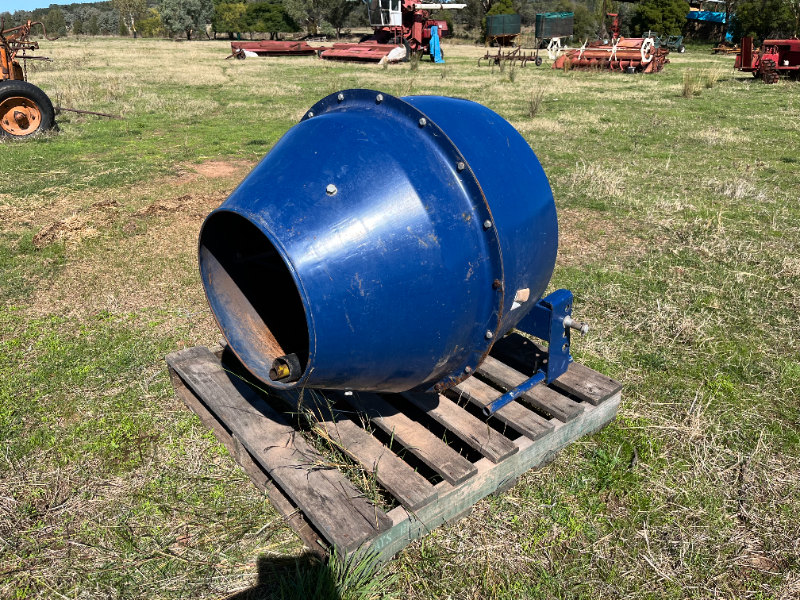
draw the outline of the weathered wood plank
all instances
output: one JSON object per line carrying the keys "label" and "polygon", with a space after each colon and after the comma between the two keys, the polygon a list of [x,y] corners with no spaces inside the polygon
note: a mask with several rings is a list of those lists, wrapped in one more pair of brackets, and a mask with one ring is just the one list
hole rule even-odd
{"label": "weathered wood plank", "polygon": [[[520,400],[529,404],[564,422],[570,421],[583,413],[584,407],[580,404],[544,385],[538,385],[528,392],[520,396]],[[507,391],[525,382],[528,377],[509,366],[488,355],[475,372]]]}
{"label": "weathered wood plank", "polygon": [[499,462],[518,451],[513,442],[444,396],[430,393],[412,393],[408,392],[401,395],[422,410],[465,442],[495,463]]}
{"label": "weathered wood plank", "polygon": [[207,348],[200,346],[169,355],[166,360],[191,390],[197,394],[267,472],[331,544],[349,552],[391,526],[391,522],[379,508],[368,503],[338,471],[322,468],[324,461],[285,421],[244,382],[224,370],[219,360]]}
{"label": "weathered wood plank", "polygon": [[[493,417],[513,428],[532,440],[537,440],[553,430],[554,425],[517,402],[512,402],[495,413]],[[458,397],[463,397],[483,409],[502,394],[498,391],[474,377],[470,377],[451,389],[448,393],[454,394]]]}
{"label": "weathered wood plank", "polygon": [[399,501],[403,506],[412,511],[418,510],[436,499],[438,493],[433,485],[374,437],[339,411],[335,411],[320,402],[311,408],[316,418],[315,427],[320,434],[327,436],[355,460],[359,462],[366,471],[375,474],[377,481]]}
{"label": "weathered wood plank", "polygon": [[[610,398],[621,391],[622,385],[618,382],[587,367],[578,363],[571,363],[566,372],[553,382],[552,386],[557,388],[583,401],[596,406]],[[547,351],[540,345],[518,334],[514,333],[496,342],[491,351],[492,356],[525,375],[529,376],[542,366],[542,361],[547,358]]]}
{"label": "weathered wood plank", "polygon": [[520,451],[497,465],[486,459],[482,459],[476,463],[479,474],[460,485],[453,487],[439,486],[439,499],[412,515],[399,507],[391,511],[388,516],[393,520],[394,526],[388,531],[378,536],[370,542],[370,547],[380,552],[382,559],[387,559],[401,550],[410,542],[425,535],[434,528],[453,518],[499,488],[502,484],[545,462],[552,456],[576,440],[605,426],[615,418],[622,394],[618,393],[597,407],[590,406],[582,415],[565,424],[559,423],[549,435],[535,442],[523,436],[514,441]]}
{"label": "weathered wood plank", "polygon": [[240,466],[258,489],[267,494],[271,503],[289,526],[293,529],[309,551],[322,559],[328,554],[320,536],[306,520],[302,513],[280,489],[271,480],[264,470],[209,410],[196,394],[186,386],[174,370],[169,368],[170,375],[175,393],[200,419],[203,424],[213,432],[218,441],[223,444],[233,458]]}
{"label": "weathered wood plank", "polygon": [[[434,500],[438,493],[433,485],[369,433],[349,419],[346,415],[332,407],[327,400],[324,392],[313,390],[296,390],[275,390],[276,394],[295,410],[310,409],[317,421],[315,427],[320,435],[326,435],[345,452],[360,464],[367,472],[375,474],[377,481],[403,505],[411,511],[415,511]],[[221,347],[218,355],[221,359],[223,355]]]}
{"label": "weathered wood plank", "polygon": [[584,401],[596,406],[610,398],[615,394],[621,392],[622,384],[581,364],[572,362],[569,366],[568,371],[555,380],[552,385]]}
{"label": "weathered wood plank", "polygon": [[376,394],[355,392],[351,395],[343,395],[339,397],[364,414],[377,426],[391,436],[397,442],[435,471],[451,484],[456,485],[475,475],[476,470],[473,464],[443,442],[420,424],[412,420]]}

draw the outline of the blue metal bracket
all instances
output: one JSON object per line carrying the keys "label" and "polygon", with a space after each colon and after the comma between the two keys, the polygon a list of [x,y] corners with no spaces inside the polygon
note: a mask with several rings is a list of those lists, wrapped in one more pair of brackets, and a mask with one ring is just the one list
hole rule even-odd
{"label": "blue metal bracket", "polygon": [[485,415],[490,416],[517,398],[541,383],[549,384],[567,371],[572,359],[570,352],[570,328],[579,329],[583,334],[589,328],[584,325],[574,322],[571,317],[573,295],[570,290],[560,289],[541,299],[517,325],[516,329],[547,341],[549,355],[546,364],[527,380],[498,398],[483,409]]}

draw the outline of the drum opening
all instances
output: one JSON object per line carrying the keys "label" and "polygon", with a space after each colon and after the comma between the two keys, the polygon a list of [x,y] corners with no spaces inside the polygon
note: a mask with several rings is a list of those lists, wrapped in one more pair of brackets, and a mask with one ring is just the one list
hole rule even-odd
{"label": "drum opening", "polygon": [[271,241],[249,220],[232,212],[222,211],[211,215],[205,223],[200,237],[199,256],[201,275],[210,306],[231,348],[254,374],[267,383],[276,384],[270,380],[269,373],[275,359],[289,355],[296,355],[301,368],[297,378],[305,371],[309,356],[309,328],[300,293],[288,265]]}

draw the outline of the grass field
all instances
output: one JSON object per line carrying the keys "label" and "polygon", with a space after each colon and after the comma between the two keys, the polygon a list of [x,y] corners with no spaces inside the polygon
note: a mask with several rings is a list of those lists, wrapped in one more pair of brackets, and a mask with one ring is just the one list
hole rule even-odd
{"label": "grass field", "polygon": [[[560,254],[552,285],[574,290],[578,317],[592,324],[592,333],[575,344],[577,359],[625,384],[621,414],[612,426],[575,444],[543,470],[526,474],[509,493],[480,502],[471,516],[412,544],[387,566],[379,591],[400,598],[718,598],[787,599],[800,597],[800,83],[767,85],[731,70],[733,60],[697,46],[674,58],[661,75],[643,76],[475,66],[484,48],[445,45],[447,65],[391,66],[336,64],[309,58],[226,60],[227,43],[65,39],[42,45],[55,62],[38,66],[28,76],[63,106],[119,114],[121,121],[65,114],[58,118],[60,132],[23,143],[0,144],[0,598],[221,598],[249,588],[236,598],[303,597],[291,587],[319,580],[328,572],[293,559],[303,554],[300,542],[202,424],[173,395],[162,356],[176,349],[220,340],[204,298],[196,266],[196,237],[203,218],[316,100],[339,89],[363,87],[394,94],[447,94],[482,102],[505,117],[530,141],[553,185],[560,216]],[[682,97],[685,73],[699,76],[698,96]],[[353,586],[339,591],[342,598],[372,598]],[[541,109],[530,117],[531,98],[541,93]]]}

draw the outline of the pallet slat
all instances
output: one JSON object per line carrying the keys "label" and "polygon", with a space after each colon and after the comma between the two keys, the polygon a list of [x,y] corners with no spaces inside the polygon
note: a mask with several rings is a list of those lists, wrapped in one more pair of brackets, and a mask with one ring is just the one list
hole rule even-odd
{"label": "pallet slat", "polygon": [[261,465],[331,544],[348,553],[392,526],[391,520],[379,508],[368,503],[338,471],[319,467],[325,462],[285,421],[244,382],[223,369],[219,359],[206,348],[200,346],[167,356],[167,362],[189,387],[209,405],[244,447]]}
{"label": "pallet slat", "polygon": [[[517,402],[512,402],[496,412],[493,417],[513,428],[532,440],[537,440],[553,430],[554,426],[546,420]],[[479,407],[483,408],[502,395],[500,391],[473,377],[471,377],[451,389],[453,393],[468,400]]]}
{"label": "pallet slat", "polygon": [[622,385],[614,380],[583,365],[574,362],[569,365],[567,372],[553,382],[554,386],[584,401],[596,406],[605,401],[622,390]]}
{"label": "pallet slat", "polygon": [[186,386],[176,372],[170,367],[170,375],[174,389],[179,398],[197,415],[205,426],[212,430],[215,436],[227,449],[258,489],[267,494],[271,503],[314,555],[323,558],[327,555],[327,548],[323,546],[319,535],[306,520],[302,513],[280,489],[272,481],[267,473],[252,457],[242,445],[238,442],[192,390]]}
{"label": "pallet slat", "polygon": [[[564,422],[568,422],[584,412],[584,407],[566,396],[550,389],[545,385],[538,385],[528,392],[520,396],[520,400],[529,404]],[[509,366],[492,357],[488,356],[478,368],[476,373],[508,391],[526,381],[528,377]]]}
{"label": "pallet slat", "polygon": [[561,424],[545,437],[535,442],[523,436],[514,441],[520,451],[497,465],[484,458],[477,462],[478,475],[457,487],[441,490],[437,501],[425,507],[415,514],[408,514],[401,508],[396,508],[388,513],[395,523],[392,529],[376,537],[370,544],[370,548],[382,552],[383,559],[388,559],[414,540],[424,536],[434,528],[449,521],[503,485],[512,481],[530,469],[546,463],[557,453],[576,440],[605,426],[616,416],[622,394],[618,393],[597,407],[589,407],[580,417],[565,424]]}
{"label": "pallet slat", "polygon": [[367,471],[375,474],[377,481],[405,507],[411,511],[415,511],[435,500],[438,494],[434,486],[374,437],[339,411],[333,410],[321,402],[315,402],[312,410],[317,420],[315,427],[320,433],[327,436],[363,467]]}
{"label": "pallet slat", "polygon": [[430,393],[405,393],[401,395],[411,402],[465,442],[495,463],[500,462],[518,451],[513,442],[444,396]]}
{"label": "pallet slat", "polygon": [[445,479],[449,484],[458,485],[476,474],[476,468],[472,463],[447,445],[420,424],[412,420],[376,394],[355,392],[351,395],[340,395],[346,402],[366,415],[372,422]]}

